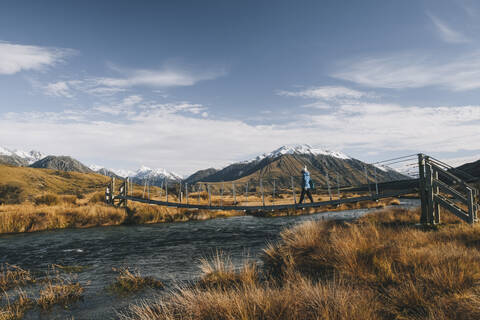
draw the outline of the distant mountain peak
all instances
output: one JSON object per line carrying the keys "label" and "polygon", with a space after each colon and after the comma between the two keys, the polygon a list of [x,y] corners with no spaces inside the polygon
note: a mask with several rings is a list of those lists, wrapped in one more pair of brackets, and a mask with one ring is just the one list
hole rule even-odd
{"label": "distant mountain peak", "polygon": [[29,165],[33,163],[46,157],[46,155],[38,151],[34,150],[27,152],[21,150],[15,149],[11,149],[4,147],[0,147],[0,156],[2,156],[4,161],[5,162],[18,165]]}
{"label": "distant mountain peak", "polygon": [[350,159],[352,158],[341,152],[336,151],[332,151],[325,148],[315,148],[307,144],[294,144],[292,145],[285,145],[269,153],[265,153],[251,160],[245,161],[243,162],[246,163],[253,161],[258,161],[262,160],[266,158],[275,158],[280,156],[289,154],[291,155],[295,154],[299,155],[303,154],[312,155],[320,155],[329,156],[341,159]]}

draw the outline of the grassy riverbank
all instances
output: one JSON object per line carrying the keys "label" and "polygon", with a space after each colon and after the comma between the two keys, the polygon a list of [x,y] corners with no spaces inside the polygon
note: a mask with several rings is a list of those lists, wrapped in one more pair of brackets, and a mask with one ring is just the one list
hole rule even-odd
{"label": "grassy riverbank", "polygon": [[246,262],[243,268],[237,270],[222,257],[204,263],[202,278],[197,286],[180,289],[169,295],[132,306],[124,319],[330,319],[475,319],[480,317],[480,227],[467,225],[443,214],[444,224],[435,229],[423,229],[416,224],[419,218],[419,210],[390,209],[367,215],[354,222],[310,221],[282,232],[280,241],[267,247],[263,259],[263,265],[259,266],[252,262]]}
{"label": "grassy riverbank", "polygon": [[[192,210],[157,206],[130,202],[128,208],[129,215],[124,208],[109,206],[104,203],[104,192],[98,192],[84,195],[80,198],[74,195],[68,195],[44,194],[22,204],[0,205],[0,233],[17,233],[68,228],[84,228],[100,226],[109,226],[125,224],[142,224],[172,222],[183,222],[193,220],[201,220],[242,215],[248,214],[242,211]],[[258,212],[254,213],[264,216],[278,216],[308,214],[319,212],[346,210],[361,208],[376,208],[398,203],[398,199],[385,199],[378,202],[368,201],[358,203],[301,210],[286,210],[271,212]],[[221,201],[215,198],[215,202]]]}

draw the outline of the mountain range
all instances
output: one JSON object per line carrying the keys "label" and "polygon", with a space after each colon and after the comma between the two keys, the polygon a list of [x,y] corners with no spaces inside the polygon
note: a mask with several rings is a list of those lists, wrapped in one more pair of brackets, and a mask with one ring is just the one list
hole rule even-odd
{"label": "mountain range", "polygon": [[[0,147],[0,163],[18,166],[30,166],[34,168],[47,168],[66,171],[73,171],[87,173],[95,172],[106,176],[119,178],[130,177],[134,183],[141,184],[148,180],[151,185],[162,185],[165,179],[172,181],[183,181],[190,184],[228,182],[233,181],[241,183],[247,182],[256,183],[262,178],[266,183],[270,183],[275,179],[277,185],[288,187],[291,183],[291,176],[296,183],[300,183],[301,170],[307,165],[313,179],[318,185],[326,185],[328,176],[329,182],[333,185],[357,185],[366,183],[365,170],[371,182],[376,177],[378,182],[384,182],[409,178],[409,177],[391,168],[371,165],[340,152],[319,148],[314,148],[306,144],[298,145],[283,146],[271,152],[262,154],[250,160],[235,162],[221,169],[210,168],[197,171],[185,179],[175,173],[162,169],[151,168],[143,166],[135,171],[110,169],[94,165],[88,167],[77,160],[67,156],[49,156],[37,151],[27,152]],[[480,161],[464,165],[460,167],[476,176],[480,175]]]}
{"label": "mountain range", "polygon": [[0,163],[2,163],[17,166],[26,166],[30,165],[39,160],[47,156],[42,153],[38,151],[34,151],[34,150],[27,152],[19,150],[11,150],[7,148],[0,146]]}
{"label": "mountain range", "polygon": [[267,184],[272,184],[274,179],[277,186],[290,187],[292,177],[296,184],[300,183],[302,169],[306,166],[313,180],[319,185],[327,185],[327,181],[333,185],[355,185],[366,184],[365,169],[371,183],[376,175],[378,183],[396,180],[409,179],[409,177],[391,168],[375,166],[350,157],[340,152],[317,148],[304,144],[302,145],[283,146],[269,153],[264,154],[248,161],[243,161],[231,164],[220,170],[212,171],[210,175],[205,175],[205,170],[195,173],[185,180],[191,183],[233,181],[241,183],[249,182],[256,185],[261,178]]}

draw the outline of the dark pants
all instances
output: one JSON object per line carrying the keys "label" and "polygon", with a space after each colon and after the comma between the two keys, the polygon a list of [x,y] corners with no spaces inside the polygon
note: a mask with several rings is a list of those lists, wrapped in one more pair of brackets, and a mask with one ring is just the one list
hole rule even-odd
{"label": "dark pants", "polygon": [[307,189],[303,188],[301,194],[299,203],[301,204],[303,202],[305,195],[306,193],[308,197],[312,203],[314,202],[311,194],[310,189]]}

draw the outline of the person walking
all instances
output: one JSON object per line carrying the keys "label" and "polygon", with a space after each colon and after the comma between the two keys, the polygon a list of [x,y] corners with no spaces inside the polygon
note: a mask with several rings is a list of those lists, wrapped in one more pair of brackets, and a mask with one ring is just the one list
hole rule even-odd
{"label": "person walking", "polygon": [[301,204],[303,201],[306,193],[312,203],[314,202],[310,191],[311,186],[310,184],[311,180],[309,171],[308,171],[306,165],[302,171],[302,189],[299,203]]}

